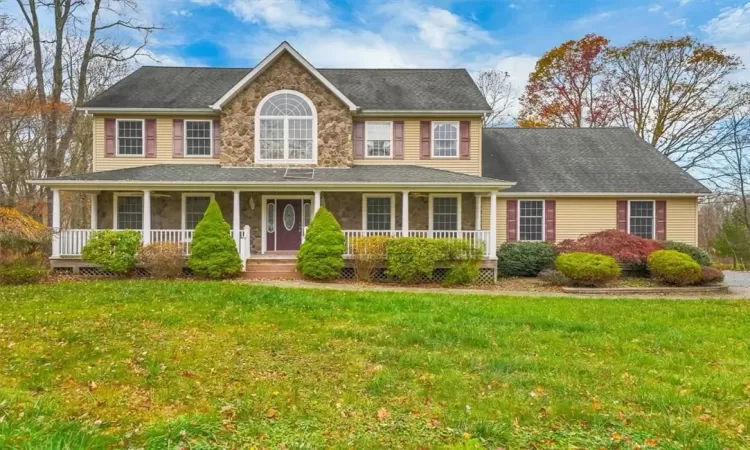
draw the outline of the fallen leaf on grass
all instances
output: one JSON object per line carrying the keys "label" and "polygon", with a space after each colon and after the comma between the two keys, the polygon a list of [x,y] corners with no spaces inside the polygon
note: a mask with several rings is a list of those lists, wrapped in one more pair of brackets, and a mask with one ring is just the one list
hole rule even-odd
{"label": "fallen leaf on grass", "polygon": [[277,418],[279,414],[278,411],[272,408],[269,408],[267,412],[267,418],[271,419],[275,419]]}
{"label": "fallen leaf on grass", "polygon": [[388,420],[391,417],[389,412],[386,408],[382,407],[378,410],[377,415],[377,419],[380,421]]}

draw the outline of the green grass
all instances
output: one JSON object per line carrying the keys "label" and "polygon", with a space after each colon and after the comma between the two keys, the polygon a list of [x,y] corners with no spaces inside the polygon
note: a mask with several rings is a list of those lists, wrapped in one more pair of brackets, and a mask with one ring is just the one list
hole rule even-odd
{"label": "green grass", "polygon": [[0,448],[214,448],[218,447],[297,448],[633,448],[637,446],[665,448],[742,448],[750,445],[750,302],[531,298],[279,289],[218,282],[78,282],[0,289]]}

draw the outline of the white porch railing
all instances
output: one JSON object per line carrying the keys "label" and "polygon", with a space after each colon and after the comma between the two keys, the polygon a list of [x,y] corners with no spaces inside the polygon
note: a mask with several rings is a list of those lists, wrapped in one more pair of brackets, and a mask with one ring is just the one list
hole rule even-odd
{"label": "white porch railing", "polygon": [[[483,248],[485,258],[491,258],[492,254],[490,246],[490,231],[443,231],[421,230],[407,230],[407,236],[411,237],[432,238],[437,239],[447,238],[467,240],[471,243],[473,248]],[[399,237],[403,236],[403,232],[399,230],[371,231],[358,230],[344,230],[344,234],[346,239],[346,252],[345,256],[349,257],[353,255],[353,242],[355,238],[370,236],[382,236]]]}

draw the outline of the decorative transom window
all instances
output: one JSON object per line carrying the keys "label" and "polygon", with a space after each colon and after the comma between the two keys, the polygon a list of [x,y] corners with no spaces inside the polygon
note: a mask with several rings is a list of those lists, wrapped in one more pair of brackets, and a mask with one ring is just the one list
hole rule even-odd
{"label": "decorative transom window", "polygon": [[117,218],[116,229],[132,229],[141,230],[143,227],[143,198],[140,196],[117,196]]}
{"label": "decorative transom window", "polygon": [[394,229],[394,222],[393,218],[394,212],[394,198],[391,196],[380,197],[382,196],[365,196],[365,229],[371,231],[386,230],[390,230]]}
{"label": "decorative transom window", "polygon": [[184,216],[183,229],[194,229],[201,220],[213,196],[212,194],[192,194],[184,196]]}
{"label": "decorative transom window", "polygon": [[212,156],[212,121],[208,120],[185,120],[185,147],[187,156]]}
{"label": "decorative transom window", "polygon": [[459,230],[460,217],[459,219],[460,209],[459,199],[457,196],[445,197],[431,197],[432,205],[432,230],[441,231],[455,231]]}
{"label": "decorative transom window", "polygon": [[256,147],[258,151],[258,161],[310,162],[314,163],[316,158],[316,147],[317,125],[314,106],[309,100],[301,94],[293,91],[279,91],[270,95],[261,101],[256,117]]}
{"label": "decorative transom window", "polygon": [[365,123],[366,157],[391,157],[392,137],[392,122],[368,122]]}
{"label": "decorative transom window", "polygon": [[458,122],[432,122],[432,157],[458,157],[458,152],[459,126]]}
{"label": "decorative transom window", "polygon": [[125,120],[119,119],[116,121],[117,127],[117,154],[127,156],[140,156],[144,154],[144,120],[139,119],[135,120]]}
{"label": "decorative transom window", "polygon": [[654,201],[629,201],[629,234],[648,239],[654,239],[654,234],[655,212]]}
{"label": "decorative transom window", "polygon": [[544,241],[544,200],[520,200],[518,207],[518,215],[519,237],[520,241]]}

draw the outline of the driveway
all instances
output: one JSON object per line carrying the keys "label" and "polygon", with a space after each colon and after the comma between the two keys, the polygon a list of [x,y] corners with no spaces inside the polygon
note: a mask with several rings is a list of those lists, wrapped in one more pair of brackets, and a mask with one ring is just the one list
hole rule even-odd
{"label": "driveway", "polygon": [[724,271],[725,278],[725,282],[730,288],[730,292],[734,295],[750,298],[750,272]]}

